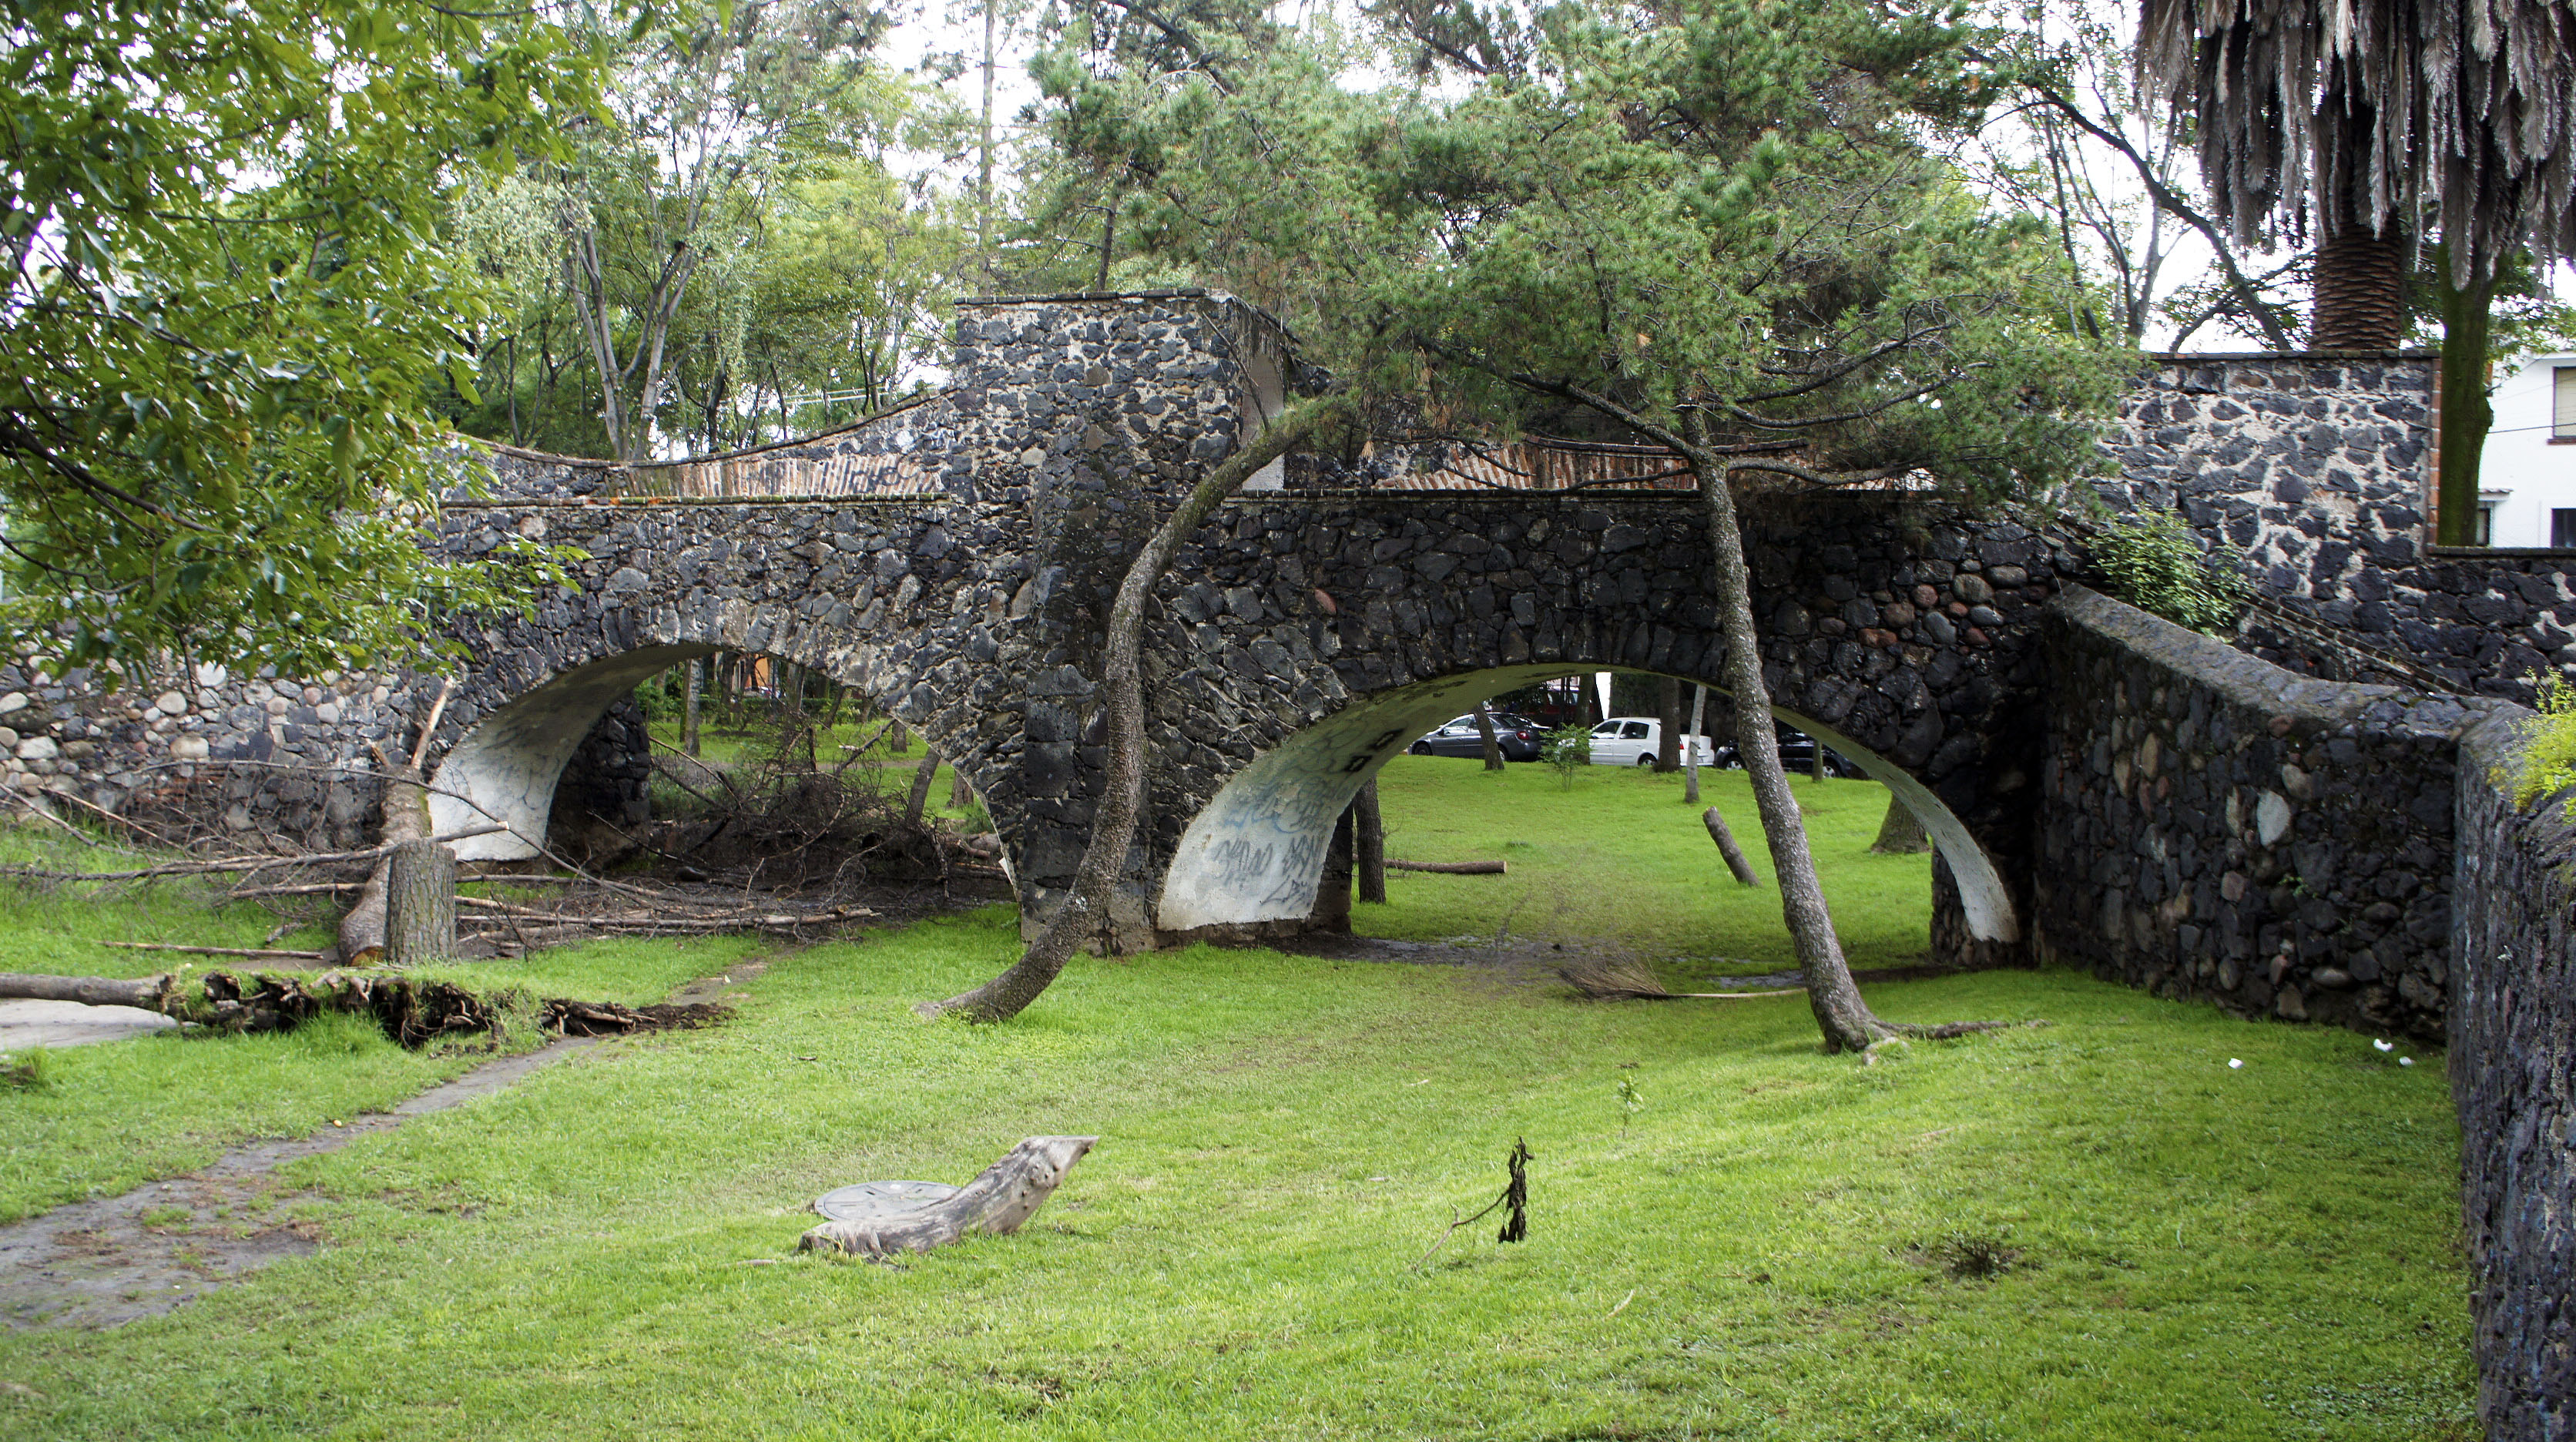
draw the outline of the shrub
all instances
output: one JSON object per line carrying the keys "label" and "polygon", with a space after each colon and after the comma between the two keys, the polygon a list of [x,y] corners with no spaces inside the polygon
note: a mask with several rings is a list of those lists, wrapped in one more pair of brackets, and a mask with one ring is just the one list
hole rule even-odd
{"label": "shrub", "polygon": [[2252,588],[2242,576],[2210,565],[2199,537],[2178,514],[2150,511],[2118,520],[2098,531],[2092,546],[2092,558],[2126,601],[2185,627],[2211,633],[2232,627],[2252,597]]}
{"label": "shrub", "polygon": [[1547,731],[1542,747],[1542,760],[1556,770],[1564,787],[1570,789],[1576,769],[1590,765],[1590,729],[1578,722]]}
{"label": "shrub", "polygon": [[[2526,806],[2538,799],[2576,786],[2576,689],[2561,676],[2553,674],[2541,680],[2536,701],[2538,714],[2523,726],[2525,748],[2519,774],[2512,778],[2513,796],[2517,806]],[[2568,801],[2568,816],[2576,820],[2576,796]]]}

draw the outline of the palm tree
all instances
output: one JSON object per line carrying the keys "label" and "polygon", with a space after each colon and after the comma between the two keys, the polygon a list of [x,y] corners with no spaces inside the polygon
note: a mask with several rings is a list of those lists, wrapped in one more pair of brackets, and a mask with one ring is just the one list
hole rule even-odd
{"label": "palm tree", "polygon": [[2200,158],[2219,216],[2241,242],[2257,242],[2278,222],[2292,239],[2317,238],[2312,345],[2322,348],[2386,348],[2402,333],[2401,287],[2419,216],[2437,212],[2453,285],[2466,289],[2493,276],[2498,260],[2527,244],[2543,257],[2576,258],[2576,206],[2571,206],[2571,151],[2576,149],[2576,111],[2567,98],[2576,81],[2576,26],[2554,0],[2143,0],[2140,63],[2198,118]]}
{"label": "palm tree", "polygon": [[2258,243],[2277,221],[2294,242],[2316,234],[2310,346],[2326,349],[2395,347],[2404,332],[2404,279],[2420,223],[2438,218],[2437,296],[2444,323],[2436,541],[2468,544],[2479,460],[2493,415],[2487,401],[2487,319],[2500,264],[2527,245],[2538,262],[2576,257],[2576,196],[2571,196],[2571,152],[2576,152],[2576,19],[2556,0],[2143,0],[2139,63],[2168,86],[2177,109],[2197,114],[2201,165],[2220,218],[2240,243]]}

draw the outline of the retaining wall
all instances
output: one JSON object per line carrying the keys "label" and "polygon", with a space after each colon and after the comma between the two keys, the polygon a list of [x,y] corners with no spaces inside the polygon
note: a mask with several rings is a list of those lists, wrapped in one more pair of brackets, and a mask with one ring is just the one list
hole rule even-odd
{"label": "retaining wall", "polygon": [[2036,917],[2040,955],[2168,996],[2201,999],[2246,1016],[2318,1021],[2444,1040],[2463,1139],[2463,1190],[2482,1416],[2493,1442],[2568,1442],[2576,1436],[2576,951],[2576,832],[2563,795],[2518,811],[2507,794],[2531,712],[2502,700],[2443,697],[2303,677],[2073,586],[2049,607],[2045,644],[2054,675],[2041,809]]}
{"label": "retaining wall", "polygon": [[2471,1299],[2480,1372],[2480,1411],[2495,1442],[2563,1442],[2576,1437],[2576,827],[2569,820],[2565,793],[2518,811],[2503,788],[2520,765],[2522,708],[2497,706],[2461,737],[2457,819],[2459,877],[2452,930],[2453,977],[2449,1070],[2464,1137],[2464,1214],[2475,1283]]}

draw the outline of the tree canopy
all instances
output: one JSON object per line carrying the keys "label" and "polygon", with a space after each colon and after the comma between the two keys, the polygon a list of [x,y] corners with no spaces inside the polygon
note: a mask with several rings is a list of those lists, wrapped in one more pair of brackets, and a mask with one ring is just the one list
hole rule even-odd
{"label": "tree canopy", "polygon": [[441,235],[460,175],[507,168],[558,146],[563,122],[593,105],[592,66],[561,30],[532,15],[490,22],[453,9],[334,0],[145,0],[114,6],[12,0],[0,45],[0,233],[12,262],[0,280],[0,485],[12,639],[69,662],[142,661],[173,650],[311,671],[414,652],[427,607],[509,600],[491,572],[433,563],[415,541],[430,502],[447,482],[433,397],[473,383],[470,331],[483,319],[488,289]]}

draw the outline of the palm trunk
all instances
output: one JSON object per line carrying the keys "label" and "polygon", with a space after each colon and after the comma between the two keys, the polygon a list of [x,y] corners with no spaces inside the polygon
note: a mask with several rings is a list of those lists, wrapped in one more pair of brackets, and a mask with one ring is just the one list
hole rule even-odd
{"label": "palm trunk", "polygon": [[2494,418],[2486,384],[2494,281],[2492,271],[2463,288],[2453,285],[2447,257],[2437,246],[2434,267],[2444,327],[2440,362],[2436,544],[2466,546],[2485,543],[2476,530],[2479,476],[2484,446]]}
{"label": "palm trunk", "polygon": [[2340,107],[2339,124],[2320,127],[2317,162],[2318,199],[2323,221],[2314,266],[2310,347],[2322,350],[2383,350],[2397,348],[2404,335],[2405,236],[2392,216],[2384,230],[2362,195],[2370,165],[2367,150],[2373,129],[2368,108],[2331,93],[2325,104]]}

